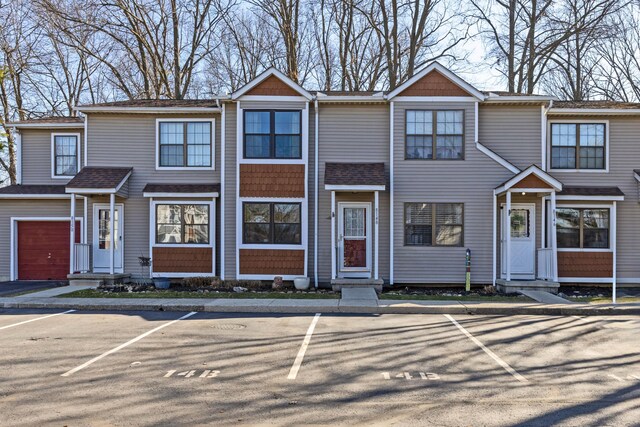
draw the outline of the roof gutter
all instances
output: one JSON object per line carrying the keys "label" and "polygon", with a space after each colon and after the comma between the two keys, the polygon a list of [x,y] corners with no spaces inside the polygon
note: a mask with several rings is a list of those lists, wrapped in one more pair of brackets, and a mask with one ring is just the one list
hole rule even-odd
{"label": "roof gutter", "polygon": [[572,108],[552,108],[550,107],[548,112],[553,115],[640,115],[640,109],[617,109],[613,108],[605,109]]}
{"label": "roof gutter", "polygon": [[21,128],[19,129],[40,128],[72,128],[76,129],[85,127],[83,122],[73,123],[54,123],[56,122],[48,123],[28,123],[12,122],[5,125],[12,127],[16,129]]}
{"label": "roof gutter", "polygon": [[[97,106],[87,106],[85,107],[76,107],[76,111],[85,112],[116,113],[121,112],[137,114],[164,114],[187,113],[221,113],[221,107],[119,107]],[[215,102],[219,105],[218,101]]]}

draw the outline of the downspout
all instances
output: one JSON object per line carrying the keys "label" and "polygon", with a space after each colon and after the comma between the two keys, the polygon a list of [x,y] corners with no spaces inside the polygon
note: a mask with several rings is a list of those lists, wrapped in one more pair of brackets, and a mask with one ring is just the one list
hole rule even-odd
{"label": "downspout", "polygon": [[553,105],[553,99],[550,99],[548,107],[542,106],[541,129],[541,163],[543,171],[547,171],[547,119],[547,115],[549,111]]}
{"label": "downspout", "polygon": [[390,285],[394,285],[394,207],[395,209],[394,202],[394,102],[390,101],[390,134],[389,138],[390,160],[390,211],[389,215],[390,221],[390,246],[389,281]]}
{"label": "downspout", "polygon": [[[220,158],[221,164],[220,169],[221,173],[220,178],[221,185],[220,198],[220,246],[219,250],[220,256],[220,266],[219,271],[221,280],[225,280],[225,255],[226,251],[225,242],[225,208],[226,190],[225,185],[226,181],[225,172],[226,174],[225,162],[226,140],[226,104],[221,104],[221,136],[220,140],[221,152]],[[220,102],[218,97],[215,101],[220,108]]]}
{"label": "downspout", "polygon": [[21,185],[22,183],[22,138],[20,133],[15,126],[12,130],[15,140],[16,148],[16,184]]}
{"label": "downspout", "polygon": [[84,139],[83,137],[84,143],[84,151],[83,155],[84,159],[84,166],[86,167],[88,164],[88,156],[87,152],[88,146],[88,116],[86,113],[84,116]]}
{"label": "downspout", "polygon": [[319,104],[316,96],[314,100],[315,119],[314,140],[314,218],[314,280],[315,288],[318,288],[318,222],[318,214],[319,210],[318,206],[319,176],[319,167],[318,163],[319,155],[319,143],[318,139],[319,133]]}

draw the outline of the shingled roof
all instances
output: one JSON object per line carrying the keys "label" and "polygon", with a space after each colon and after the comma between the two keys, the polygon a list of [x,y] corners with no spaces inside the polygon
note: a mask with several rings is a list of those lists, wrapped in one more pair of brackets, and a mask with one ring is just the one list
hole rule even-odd
{"label": "shingled roof", "polygon": [[384,163],[325,163],[325,174],[324,179],[325,185],[366,185],[385,186],[387,182]]}
{"label": "shingled roof", "polygon": [[11,185],[0,188],[0,196],[10,197],[11,196],[47,195],[65,195],[65,185]]}
{"label": "shingled roof", "polygon": [[553,103],[553,108],[564,109],[617,109],[621,110],[630,109],[640,109],[640,103],[639,103],[599,100],[592,100],[590,101],[558,101]]}
{"label": "shingled roof", "polygon": [[67,184],[67,189],[104,189],[115,190],[132,171],[134,169],[130,167],[100,167],[86,166]]}
{"label": "shingled roof", "polygon": [[149,183],[143,188],[143,193],[178,193],[191,194],[214,193],[220,193],[220,184],[182,184],[160,183]]}
{"label": "shingled roof", "polygon": [[618,187],[610,186],[611,187],[603,186],[564,186],[561,192],[558,193],[559,196],[624,196],[624,194]]}
{"label": "shingled roof", "polygon": [[217,108],[218,106],[216,99],[202,99],[198,100],[190,99],[174,100],[176,99],[138,99],[136,100],[132,100],[109,102],[84,105],[78,108],[81,110],[86,107],[93,108],[97,107],[130,108],[178,108],[182,107],[186,108],[190,107],[211,108]]}

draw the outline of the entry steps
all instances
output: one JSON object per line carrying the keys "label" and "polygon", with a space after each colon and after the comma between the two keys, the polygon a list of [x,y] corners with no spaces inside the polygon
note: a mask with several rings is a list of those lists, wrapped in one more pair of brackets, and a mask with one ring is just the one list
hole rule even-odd
{"label": "entry steps", "polygon": [[344,288],[372,288],[377,292],[381,292],[384,283],[383,279],[355,279],[341,278],[339,279],[334,279],[331,281],[332,289],[335,291],[340,291]]}

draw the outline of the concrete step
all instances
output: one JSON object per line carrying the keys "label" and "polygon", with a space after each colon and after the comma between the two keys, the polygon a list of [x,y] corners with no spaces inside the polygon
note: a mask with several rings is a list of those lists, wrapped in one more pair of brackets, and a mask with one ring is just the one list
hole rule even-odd
{"label": "concrete step", "polygon": [[558,282],[539,280],[515,280],[507,281],[503,279],[498,279],[496,282],[496,288],[500,291],[506,293],[517,293],[523,290],[540,291],[544,291],[556,294],[560,286]]}
{"label": "concrete step", "polygon": [[343,287],[341,291],[342,296],[341,297],[342,300],[370,300],[377,301],[377,294],[376,290],[372,287]]}
{"label": "concrete step", "polygon": [[332,289],[335,291],[340,291],[344,288],[370,287],[374,289],[378,292],[381,292],[384,283],[383,279],[363,279],[343,278],[338,279],[331,280]]}
{"label": "concrete step", "polygon": [[95,279],[73,279],[69,280],[69,285],[72,286],[92,287],[94,288],[99,286],[103,284],[103,280]]}

